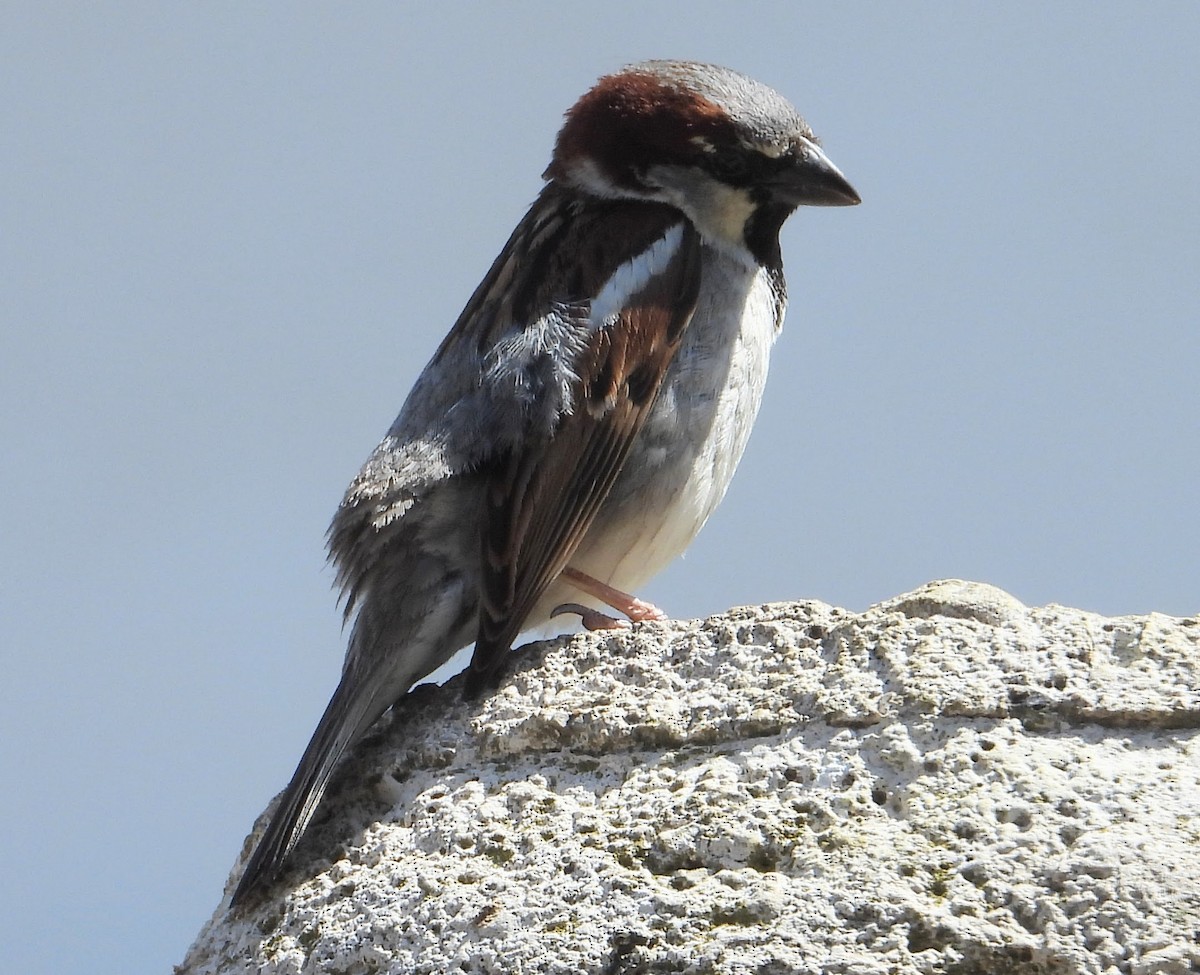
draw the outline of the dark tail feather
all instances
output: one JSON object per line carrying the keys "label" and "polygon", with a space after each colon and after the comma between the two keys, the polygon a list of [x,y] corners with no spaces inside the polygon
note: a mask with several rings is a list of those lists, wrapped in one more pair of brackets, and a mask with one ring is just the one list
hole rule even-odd
{"label": "dark tail feather", "polygon": [[346,749],[356,741],[390,704],[391,700],[379,702],[379,697],[357,680],[352,687],[343,679],[330,700],[313,736],[267,827],[249,859],[230,903],[231,909],[243,904],[253,892],[276,877],[313,817],[338,762]]}

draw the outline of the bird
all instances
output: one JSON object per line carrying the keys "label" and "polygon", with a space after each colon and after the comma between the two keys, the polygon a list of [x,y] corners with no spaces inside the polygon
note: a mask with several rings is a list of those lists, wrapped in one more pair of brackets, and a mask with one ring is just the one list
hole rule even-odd
{"label": "bird", "polygon": [[759,409],[772,345],[781,328],[787,300],[779,236],[784,221],[800,206],[854,206],[861,198],[827,155],[795,107],[777,91],[732,69],[693,61],[651,59],[603,76],[566,112],[537,196],[412,388],[396,420],[351,483],[328,531],[329,549],[351,630],[340,681],[295,772],[246,863],[229,905],[233,909],[258,896],[278,878],[321,801],[340,758],[413,685],[473,641],[474,650],[463,684],[469,699],[498,686],[516,636],[563,611],[578,612],[589,628],[630,624],[603,611],[610,607],[632,620],[662,619],[662,610],[632,594],[690,543],[727,491]]}

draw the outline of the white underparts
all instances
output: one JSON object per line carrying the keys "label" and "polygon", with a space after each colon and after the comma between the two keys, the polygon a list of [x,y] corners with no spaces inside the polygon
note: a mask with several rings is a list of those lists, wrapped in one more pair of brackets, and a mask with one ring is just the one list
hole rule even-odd
{"label": "white underparts", "polygon": [[722,498],[746,446],[764,388],[771,346],[778,332],[778,301],[768,273],[760,267],[752,270],[714,250],[705,249],[703,281],[695,313],[643,429],[634,444],[623,471],[596,523],[571,563],[574,568],[625,592],[636,592],[645,581],[685,549]]}

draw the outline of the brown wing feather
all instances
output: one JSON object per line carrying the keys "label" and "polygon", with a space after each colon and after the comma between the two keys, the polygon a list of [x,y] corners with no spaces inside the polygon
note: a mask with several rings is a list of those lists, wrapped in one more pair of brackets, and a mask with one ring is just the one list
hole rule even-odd
{"label": "brown wing feather", "polygon": [[[583,307],[618,267],[647,248],[681,220],[680,212],[668,206],[641,201],[585,199],[552,183],[544,188],[483,278],[417,384],[438,370],[446,385],[422,390],[423,405],[439,398],[446,410],[459,401],[484,416],[477,416],[469,437],[460,430],[453,454],[437,457],[453,469],[430,472],[427,452],[440,450],[445,427],[405,426],[399,442],[386,437],[350,487],[329,531],[329,546],[344,599],[346,619],[351,618],[380,570],[396,566],[395,550],[386,541],[409,530],[414,520],[404,512],[421,506],[447,476],[493,476],[507,468],[507,445],[547,435],[529,415],[524,417],[529,428],[520,430],[523,406],[502,402],[505,391],[493,385],[491,401],[479,391],[489,385],[486,373],[497,345],[559,310]],[[557,418],[552,409],[539,419],[553,424]],[[409,408],[408,402],[394,426],[402,426]],[[587,335],[587,322],[580,320],[578,329]]]}
{"label": "brown wing feather", "polygon": [[680,247],[665,268],[629,299],[614,323],[594,330],[581,359],[571,414],[564,416],[550,439],[511,451],[489,474],[484,515],[480,620],[476,646],[467,680],[467,694],[474,694],[495,681],[507,651],[540,597],[566,566],[621,471],[628,452],[657,396],[659,387],[695,308],[700,272],[700,239],[690,224],[683,223]]}
{"label": "brown wing feather", "polygon": [[552,183],[546,186],[508,240],[439,347],[435,357],[484,352],[515,324],[532,322],[553,304],[586,301],[620,264],[644,250],[681,220],[678,210],[663,204],[629,200],[586,201]]}

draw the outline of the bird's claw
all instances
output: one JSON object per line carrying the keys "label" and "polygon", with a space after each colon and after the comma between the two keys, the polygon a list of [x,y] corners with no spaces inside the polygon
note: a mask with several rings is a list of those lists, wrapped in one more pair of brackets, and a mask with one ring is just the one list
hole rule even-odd
{"label": "bird's claw", "polygon": [[579,614],[583,626],[590,631],[621,629],[629,629],[632,625],[629,621],[616,618],[581,604],[568,602],[556,606],[551,612],[551,617],[567,614]]}

